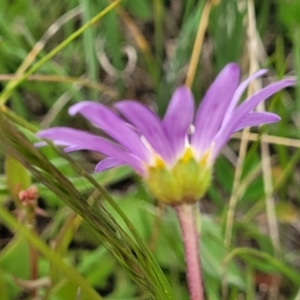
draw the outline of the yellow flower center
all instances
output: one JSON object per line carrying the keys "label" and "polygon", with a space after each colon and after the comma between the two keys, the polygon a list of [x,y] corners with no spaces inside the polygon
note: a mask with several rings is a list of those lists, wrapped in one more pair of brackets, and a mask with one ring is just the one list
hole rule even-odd
{"label": "yellow flower center", "polygon": [[154,196],[161,202],[171,205],[175,205],[181,203],[192,203],[198,201],[202,197],[209,187],[211,181],[212,169],[208,164],[208,160],[210,153],[209,151],[204,154],[199,161],[195,160],[192,149],[189,146],[182,157],[175,164],[172,169],[168,169],[162,158],[156,158],[155,165],[148,168],[148,176],[145,180],[146,184]]}

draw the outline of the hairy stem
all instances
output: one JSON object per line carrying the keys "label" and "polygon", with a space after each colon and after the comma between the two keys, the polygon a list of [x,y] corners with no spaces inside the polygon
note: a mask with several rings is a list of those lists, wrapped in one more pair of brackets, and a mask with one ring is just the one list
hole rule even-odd
{"label": "hairy stem", "polygon": [[190,300],[204,300],[204,295],[202,279],[201,270],[201,266],[199,252],[199,237],[196,226],[196,216],[197,210],[195,205],[187,204],[183,204],[175,207],[178,217],[181,229],[184,246],[185,254],[185,258],[187,270],[187,278],[190,296]]}

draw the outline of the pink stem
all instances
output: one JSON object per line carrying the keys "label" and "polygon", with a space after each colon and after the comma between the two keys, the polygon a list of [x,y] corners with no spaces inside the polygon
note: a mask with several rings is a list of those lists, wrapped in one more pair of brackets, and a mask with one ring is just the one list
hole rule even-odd
{"label": "pink stem", "polygon": [[184,245],[186,266],[187,268],[187,279],[189,288],[190,298],[192,300],[204,300],[204,295],[202,279],[201,270],[201,266],[199,252],[199,237],[196,226],[196,218],[197,209],[195,205],[187,204],[182,204],[175,207],[178,217],[182,233],[182,237]]}

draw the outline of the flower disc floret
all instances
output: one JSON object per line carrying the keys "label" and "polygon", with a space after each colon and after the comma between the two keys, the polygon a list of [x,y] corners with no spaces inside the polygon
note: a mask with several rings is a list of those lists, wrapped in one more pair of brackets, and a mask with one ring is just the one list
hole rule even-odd
{"label": "flower disc floret", "polygon": [[148,175],[145,179],[146,184],[153,195],[162,202],[169,205],[176,205],[180,203],[193,203],[199,200],[206,193],[211,181],[212,169],[207,162],[207,156],[204,156],[200,161],[196,161],[191,149],[189,147],[180,159],[176,162],[174,166],[170,169],[159,160],[157,164],[148,168]]}

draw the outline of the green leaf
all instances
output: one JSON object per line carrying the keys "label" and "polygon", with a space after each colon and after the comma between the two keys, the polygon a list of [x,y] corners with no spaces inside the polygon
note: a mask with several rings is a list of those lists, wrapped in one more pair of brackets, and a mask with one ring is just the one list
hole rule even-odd
{"label": "green leaf", "polygon": [[18,278],[27,279],[29,278],[30,261],[29,256],[29,247],[28,243],[24,237],[20,236],[16,236],[16,237],[12,239],[0,253],[0,268]]}
{"label": "green leaf", "polygon": [[300,15],[300,2],[297,0],[280,0],[279,2],[278,0],[279,7],[278,9],[279,17],[283,23],[286,27],[286,28],[291,29],[295,28],[296,25],[300,26],[299,13]]}
{"label": "green leaf", "polygon": [[0,292],[1,290],[0,295],[0,300],[9,300],[8,296],[6,283],[3,272],[2,271],[0,267]]}
{"label": "green leaf", "polygon": [[123,2],[123,6],[131,12],[137,17],[143,20],[146,20],[150,18],[152,14],[152,12],[147,0],[138,0],[140,1],[132,0],[124,0]]}
{"label": "green leaf", "polygon": [[5,163],[6,181],[8,189],[10,193],[10,194],[17,203],[19,202],[18,193],[20,190],[28,188],[31,184],[31,175],[21,163],[12,157],[8,155],[6,157]]}
{"label": "green leaf", "polygon": [[227,262],[236,256],[240,257],[247,263],[251,266],[256,266],[254,267],[262,268],[261,270],[265,272],[267,267],[267,272],[277,272],[283,275],[287,279],[294,283],[296,286],[300,286],[300,277],[299,272],[292,267],[288,266],[285,262],[270,255],[261,251],[254,249],[241,247],[233,250],[231,252],[225,259]]}
{"label": "green leaf", "polygon": [[[217,278],[221,283],[223,272],[223,261],[227,254],[222,235],[222,228],[211,218],[205,215],[202,219],[201,244],[201,248],[202,262],[204,271],[212,277]],[[242,278],[243,278],[241,272],[235,263],[232,260],[231,263],[226,266],[226,279],[229,284],[235,285],[241,289],[245,289],[245,284]]]}

